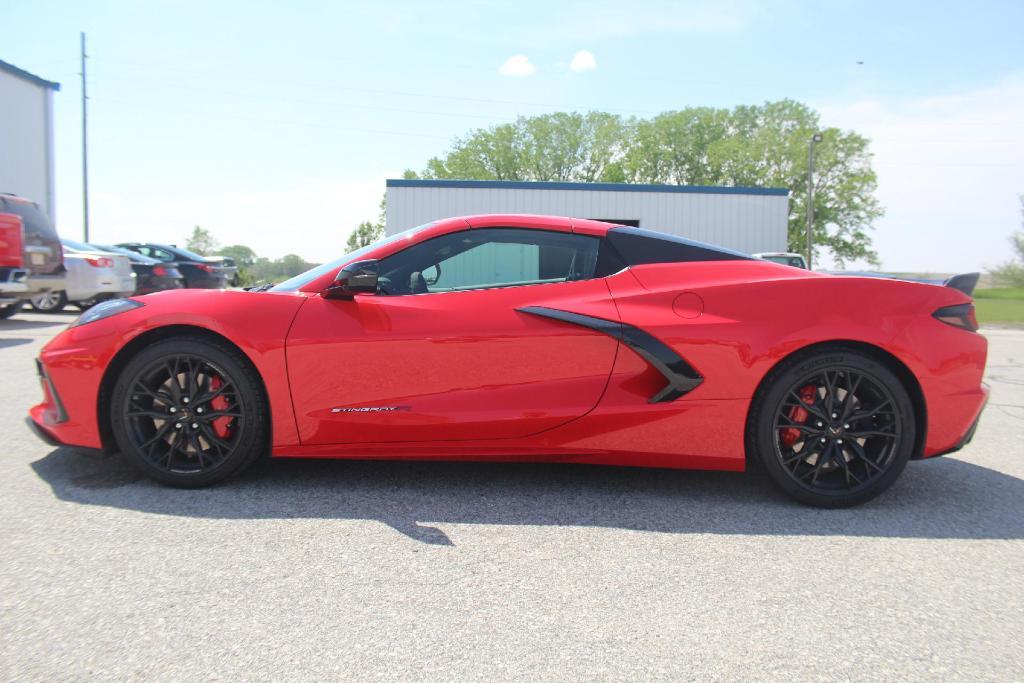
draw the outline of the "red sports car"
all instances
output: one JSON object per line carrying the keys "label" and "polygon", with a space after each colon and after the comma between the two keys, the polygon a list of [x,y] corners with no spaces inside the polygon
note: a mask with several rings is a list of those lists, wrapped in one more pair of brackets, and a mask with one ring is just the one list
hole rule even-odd
{"label": "red sports car", "polygon": [[657,232],[585,220],[541,216],[491,215],[443,220],[403,232],[263,291],[176,290],[99,304],[45,346],[38,363],[45,399],[31,410],[31,425],[52,443],[121,452],[152,477],[169,485],[204,486],[237,474],[261,456],[576,462],[654,467],[737,470],[759,462],[782,489],[804,503],[835,508],[865,502],[891,485],[909,461],[956,451],[970,440],[989,393],[982,381],[987,345],[974,320],[971,277],[955,278],[948,286],[808,272]]}

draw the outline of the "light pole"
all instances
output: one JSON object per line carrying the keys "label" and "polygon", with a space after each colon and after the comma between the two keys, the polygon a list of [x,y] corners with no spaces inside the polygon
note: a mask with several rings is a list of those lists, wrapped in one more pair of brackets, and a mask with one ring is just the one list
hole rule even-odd
{"label": "light pole", "polygon": [[813,182],[814,168],[814,153],[815,145],[822,141],[822,133],[814,133],[811,138],[809,143],[808,158],[808,177],[807,200],[806,227],[806,246],[807,252],[806,257],[808,270],[812,269],[812,256],[813,246],[812,235],[814,215],[814,186]]}
{"label": "light pole", "polygon": [[81,85],[82,129],[82,164],[83,210],[83,230],[84,240],[87,244],[90,238],[89,227],[89,205],[88,172],[87,127],[87,104],[86,61],[87,57],[86,50],[86,34],[82,31],[80,35]]}

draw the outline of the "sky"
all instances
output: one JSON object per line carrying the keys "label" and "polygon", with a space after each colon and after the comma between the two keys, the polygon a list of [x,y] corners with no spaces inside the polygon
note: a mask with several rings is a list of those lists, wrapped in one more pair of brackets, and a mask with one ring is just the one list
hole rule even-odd
{"label": "sky", "polygon": [[870,139],[885,217],[876,222],[873,239],[885,270],[959,272],[990,267],[1010,258],[1009,235],[1022,227],[1019,195],[1024,188],[1024,2],[761,2],[754,0],[531,2],[191,2],[183,0],[120,2],[0,0],[5,29],[0,38],[0,58],[63,86],[55,96],[57,226],[62,235],[81,236],[79,31],[88,33],[90,220],[93,241],[147,240],[183,243],[195,225],[202,225],[222,244],[245,243],[269,258],[292,252],[319,263],[341,254],[348,234],[360,221],[376,219],[385,179],[424,165],[470,130],[545,112],[595,109],[644,116],[688,106],[729,107],[785,98],[800,100],[820,111],[823,125],[855,130]]}

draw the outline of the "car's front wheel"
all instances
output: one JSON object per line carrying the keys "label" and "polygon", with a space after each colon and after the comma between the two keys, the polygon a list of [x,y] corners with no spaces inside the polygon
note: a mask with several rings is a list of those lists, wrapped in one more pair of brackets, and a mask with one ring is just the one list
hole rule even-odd
{"label": "car's front wheel", "polygon": [[242,471],[267,451],[268,412],[259,376],[244,356],[228,345],[204,338],[188,336],[166,339],[147,347],[128,362],[115,385],[111,403],[111,427],[120,450],[146,474],[166,484],[182,487],[200,487],[223,480]]}
{"label": "car's front wheel", "polygon": [[17,314],[23,308],[23,302],[18,302],[1,306],[0,307],[0,319],[7,319]]}
{"label": "car's front wheel", "polygon": [[50,291],[36,295],[29,300],[31,307],[38,311],[49,313],[56,313],[61,311],[68,303],[65,291],[54,292]]}
{"label": "car's front wheel", "polygon": [[900,380],[888,367],[866,354],[847,348],[832,348],[800,356],[774,370],[756,400],[748,433],[748,449],[764,466],[771,478],[788,494],[806,504],[822,507],[847,507],[866,502],[888,489],[899,476],[913,452],[915,433],[914,405]]}

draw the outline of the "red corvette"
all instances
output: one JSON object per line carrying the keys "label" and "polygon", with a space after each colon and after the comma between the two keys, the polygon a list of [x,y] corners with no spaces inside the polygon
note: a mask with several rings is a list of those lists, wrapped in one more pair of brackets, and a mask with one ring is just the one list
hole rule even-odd
{"label": "red corvette", "polygon": [[31,409],[31,426],[51,443],[121,452],[156,480],[176,486],[204,486],[238,473],[261,456],[577,462],[675,468],[743,470],[748,462],[761,464],[784,491],[807,504],[834,507],[863,503],[891,485],[909,461],[955,451],[970,440],[988,396],[982,377],[988,347],[974,320],[971,277],[955,279],[948,286],[813,273],[660,233],[590,221],[542,216],[495,215],[448,219],[406,231],[262,291],[177,290],[99,304],[45,346],[38,363],[45,400]]}

